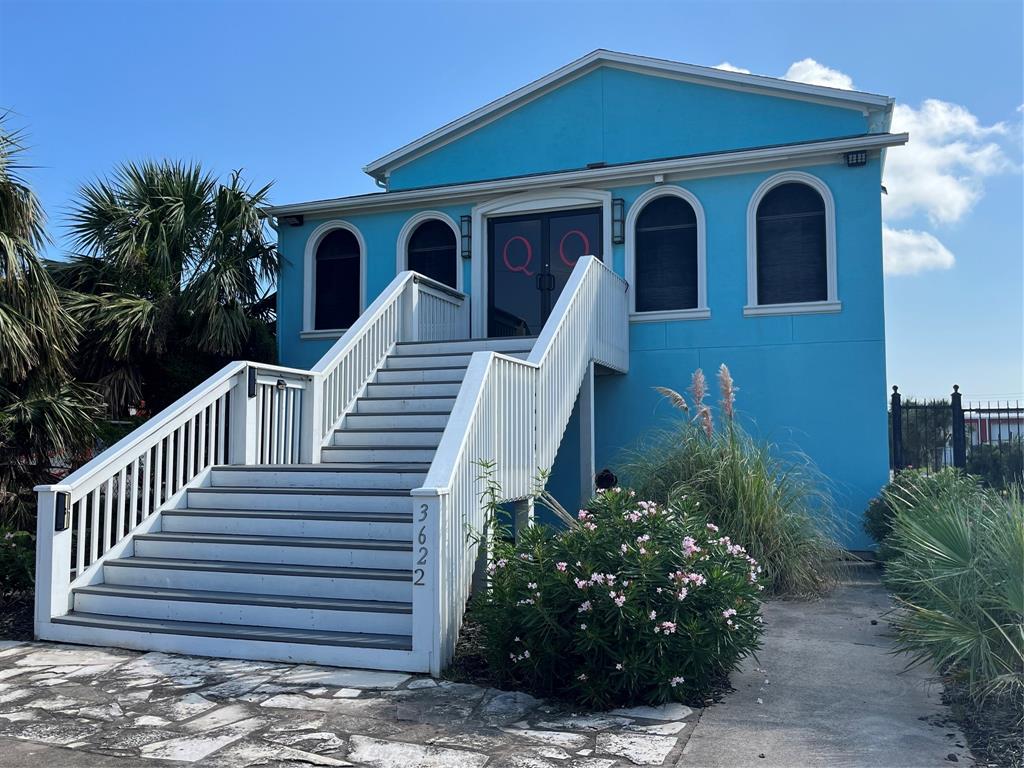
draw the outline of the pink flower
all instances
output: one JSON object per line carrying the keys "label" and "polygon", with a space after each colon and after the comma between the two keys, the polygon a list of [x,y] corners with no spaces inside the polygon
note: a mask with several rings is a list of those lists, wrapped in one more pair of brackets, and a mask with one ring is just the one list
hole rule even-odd
{"label": "pink flower", "polygon": [[701,549],[693,538],[689,536],[683,538],[682,544],[683,554],[686,556],[690,556],[697,552],[701,552]]}
{"label": "pink flower", "polygon": [[616,670],[620,671],[623,669],[623,665],[621,663],[617,663],[615,669],[616,667]]}
{"label": "pink flower", "polygon": [[597,527],[598,526],[594,523],[589,521],[584,523],[584,527],[591,532],[596,531]]}
{"label": "pink flower", "polygon": [[589,599],[581,604],[578,608],[578,612],[581,613],[590,611],[592,608],[592,604]]}
{"label": "pink flower", "polygon": [[670,683],[671,686],[674,687],[684,682],[684,678],[681,676],[678,676],[671,678]]}
{"label": "pink flower", "polygon": [[578,510],[578,520],[582,521],[586,521],[592,517],[591,513],[584,509]]}
{"label": "pink flower", "polygon": [[565,562],[560,562],[556,563],[556,569],[561,572],[566,572],[567,568],[567,563]]}
{"label": "pink flower", "polygon": [[580,625],[580,629],[584,631],[586,631],[588,626],[586,623],[581,623]]}
{"label": "pink flower", "polygon": [[728,608],[722,612],[722,616],[727,619],[732,616],[735,616],[737,612],[734,608]]}
{"label": "pink flower", "polygon": [[720,528],[716,525],[712,523],[707,523],[706,526],[707,529],[712,532],[718,532]]}
{"label": "pink flower", "polygon": [[688,594],[688,589],[684,587],[679,589],[677,595],[677,599],[680,601],[684,600]]}
{"label": "pink flower", "polygon": [[587,680],[587,675],[584,673],[582,673],[577,676],[577,680],[583,681]]}
{"label": "pink flower", "polygon": [[667,621],[663,621],[654,630],[656,634],[659,633],[667,635],[676,633],[677,625],[673,622]]}
{"label": "pink flower", "polygon": [[627,545],[624,543],[620,545],[620,549],[623,554],[627,553],[628,549]]}
{"label": "pink flower", "polygon": [[657,616],[656,612],[654,610],[650,611],[649,616],[650,620],[654,620],[658,617]]}

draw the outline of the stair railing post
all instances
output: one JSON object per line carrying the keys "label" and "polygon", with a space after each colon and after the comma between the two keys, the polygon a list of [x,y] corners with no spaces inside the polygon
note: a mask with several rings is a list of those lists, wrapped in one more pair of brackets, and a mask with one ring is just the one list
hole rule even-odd
{"label": "stair railing post", "polygon": [[[441,568],[457,567],[455,560],[463,557],[461,552],[442,553],[441,527],[451,496],[424,489],[420,494],[413,492],[413,553],[412,557],[413,585],[412,605],[413,611],[412,646],[414,652],[424,658],[426,670],[433,676],[438,677],[445,657],[444,646],[459,628],[443,626],[442,614],[450,615],[452,609],[442,612],[442,579]],[[460,542],[463,535],[460,530],[457,538]]]}
{"label": "stair railing post", "polygon": [[891,458],[893,471],[898,473],[904,466],[903,460],[901,396],[898,391],[898,387],[894,385],[890,403],[891,421]]}
{"label": "stair railing post", "polygon": [[70,519],[71,511],[68,491],[58,486],[41,486],[37,489],[37,520],[34,630],[37,637],[43,634],[40,630],[50,623],[51,618],[65,615],[69,612],[71,596],[72,528]]}
{"label": "stair railing post", "polygon": [[259,400],[257,393],[256,367],[248,364],[237,376],[230,395],[229,430],[229,464],[238,465],[252,465],[257,463],[259,452]]}
{"label": "stair railing post", "polygon": [[953,466],[959,468],[966,468],[966,440],[962,395],[959,391],[959,385],[954,385],[951,397],[952,437],[953,459]]}
{"label": "stair railing post", "polygon": [[300,464],[320,464],[320,451],[322,440],[322,427],[324,420],[324,375],[315,372],[307,382],[302,403],[300,418]]}

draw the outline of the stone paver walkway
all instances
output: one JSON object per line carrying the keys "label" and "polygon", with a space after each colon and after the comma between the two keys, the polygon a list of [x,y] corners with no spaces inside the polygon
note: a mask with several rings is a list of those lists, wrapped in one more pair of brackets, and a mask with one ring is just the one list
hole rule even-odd
{"label": "stone paver walkway", "polygon": [[891,766],[950,765],[949,755],[970,764],[959,731],[935,724],[946,718],[936,689],[925,687],[923,673],[899,674],[903,662],[891,656],[880,618],[889,605],[877,584],[844,587],[826,601],[807,603],[770,602],[766,607],[766,648],[733,679],[737,691],[717,706],[699,712],[680,705],[577,715],[522,694],[393,673],[217,659],[36,643],[0,643],[0,767],[117,768],[142,765],[226,768],[358,765],[373,768],[607,768],[631,766]]}

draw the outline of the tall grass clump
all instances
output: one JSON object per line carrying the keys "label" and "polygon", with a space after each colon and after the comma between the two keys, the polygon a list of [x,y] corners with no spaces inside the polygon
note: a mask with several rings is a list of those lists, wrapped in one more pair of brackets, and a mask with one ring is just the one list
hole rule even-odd
{"label": "tall grass clump", "polygon": [[913,663],[931,662],[947,678],[964,686],[970,699],[980,705],[993,696],[1014,707],[1018,726],[1024,721],[1024,513],[1024,501],[1018,491],[1003,493],[961,485],[956,492],[920,496],[916,504],[896,511],[887,543],[892,553],[886,569],[886,583],[895,593],[900,609],[894,622],[900,649],[910,654]]}
{"label": "tall grass clump", "polygon": [[727,367],[722,365],[719,371],[721,425],[716,428],[707,400],[707,382],[701,369],[694,372],[689,392],[693,410],[685,395],[667,388],[657,388],[682,415],[628,454],[622,471],[627,481],[641,497],[665,503],[684,496],[699,505],[705,515],[736,541],[743,541],[754,558],[763,566],[766,590],[774,595],[807,597],[823,594],[835,583],[841,551],[833,537],[832,505],[826,482],[806,455],[783,456],[772,444],[751,437],[735,419],[735,386]]}

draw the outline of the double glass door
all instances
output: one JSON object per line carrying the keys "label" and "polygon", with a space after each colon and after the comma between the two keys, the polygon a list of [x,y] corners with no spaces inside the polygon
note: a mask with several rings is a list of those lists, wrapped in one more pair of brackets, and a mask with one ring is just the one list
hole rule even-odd
{"label": "double glass door", "polygon": [[592,255],[603,259],[601,251],[601,208],[592,208],[488,219],[488,336],[493,337],[537,335],[546,321],[574,266],[581,256]]}

